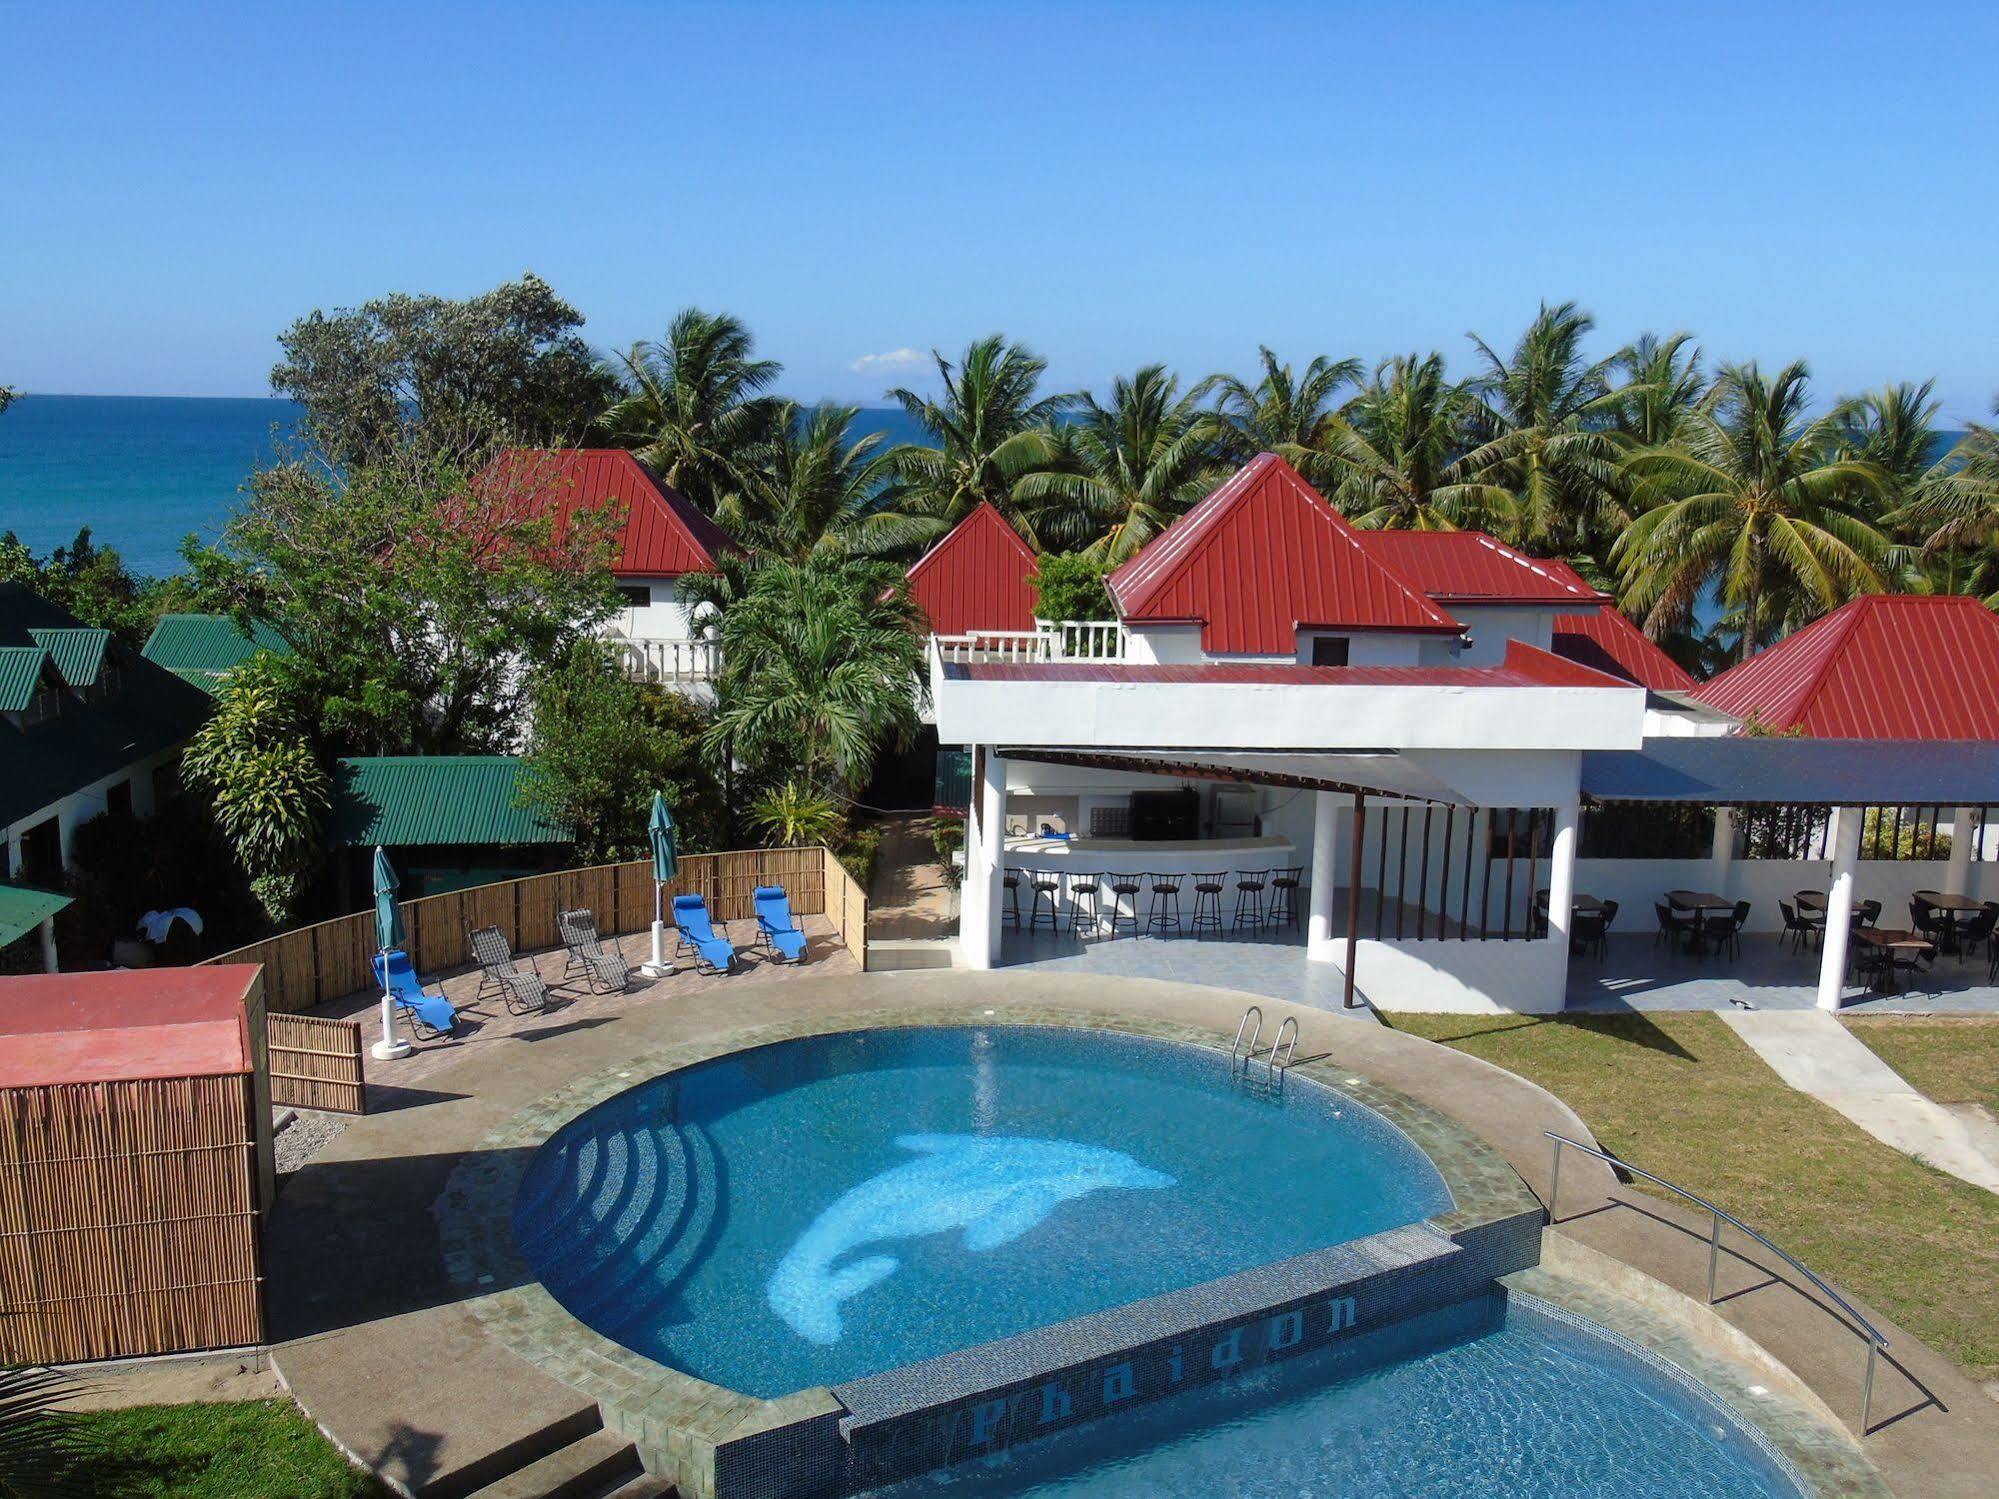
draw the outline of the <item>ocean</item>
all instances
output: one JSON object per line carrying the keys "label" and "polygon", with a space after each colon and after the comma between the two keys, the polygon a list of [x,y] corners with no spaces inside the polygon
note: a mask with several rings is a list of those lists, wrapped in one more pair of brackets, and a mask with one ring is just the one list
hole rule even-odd
{"label": "ocean", "polygon": [[[94,543],[117,548],[133,571],[158,575],[178,571],[180,540],[190,532],[212,542],[242,499],[242,487],[253,470],[283,449],[295,431],[297,407],[286,400],[25,395],[0,415],[0,532],[11,531],[39,555],[72,540],[80,526],[90,525]],[[891,443],[912,440],[916,428],[898,408],[866,408],[856,428],[883,431]]]}

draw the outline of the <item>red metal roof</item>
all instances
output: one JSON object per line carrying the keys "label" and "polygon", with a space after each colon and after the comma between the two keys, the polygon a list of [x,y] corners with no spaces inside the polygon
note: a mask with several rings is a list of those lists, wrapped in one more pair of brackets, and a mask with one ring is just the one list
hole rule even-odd
{"label": "red metal roof", "polygon": [[982,502],[907,571],[910,594],[927,614],[934,634],[956,635],[975,630],[1022,631],[1034,629],[1037,556],[995,506]]}
{"label": "red metal roof", "polygon": [[244,1000],[260,970],[254,963],[180,968],[21,976],[0,979],[0,1087],[28,1087],[74,1083],[241,1074],[253,1066]]}
{"label": "red metal roof", "polygon": [[1480,667],[1444,666],[1324,666],[1237,662],[1170,664],[1114,662],[1008,662],[952,664],[944,669],[949,676],[982,681],[1187,685],[1538,687],[1552,686],[1626,688],[1632,684],[1513,640],[1502,665]]}
{"label": "red metal roof", "polygon": [[1700,701],[1739,718],[1754,714],[1763,725],[1778,731],[1797,729],[1812,737],[1905,740],[1999,740],[1999,619],[1975,598],[1958,596],[1872,595],[1858,598],[1713,679],[1694,693]]}
{"label": "red metal roof", "polygon": [[[1557,654],[1590,668],[1617,676],[1659,692],[1691,692],[1700,684],[1614,605],[1607,603],[1592,613],[1563,614],[1554,619],[1552,645]],[[1565,560],[1545,559],[1536,564],[1586,590],[1589,586]]]}
{"label": "red metal roof", "polygon": [[1589,587],[1573,569],[1562,563],[1530,558],[1485,533],[1470,531],[1370,531],[1357,533],[1366,549],[1441,603],[1502,604],[1601,604],[1608,597]]}
{"label": "red metal roof", "polygon": [[1107,582],[1122,616],[1131,623],[1193,621],[1203,624],[1203,646],[1209,653],[1290,654],[1296,650],[1298,627],[1459,634],[1463,628],[1396,569],[1368,552],[1356,532],[1284,459],[1266,452],[1252,461],[1114,572]]}
{"label": "red metal roof", "polygon": [[717,556],[738,550],[724,531],[683,496],[657,478],[629,452],[617,449],[513,449],[498,455],[480,481],[490,491],[505,490],[504,501],[522,504],[529,515],[554,515],[558,538],[578,510],[595,511],[615,504],[624,516],[611,571],[620,577],[668,577],[718,571]]}

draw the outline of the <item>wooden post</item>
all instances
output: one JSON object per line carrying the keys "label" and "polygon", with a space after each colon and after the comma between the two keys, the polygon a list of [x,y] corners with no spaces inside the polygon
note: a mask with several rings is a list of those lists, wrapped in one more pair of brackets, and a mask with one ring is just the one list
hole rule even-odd
{"label": "wooden post", "polygon": [[1355,1008],[1355,970],[1357,954],[1361,865],[1366,813],[1365,794],[1356,790],[1354,797],[1354,810],[1349,905],[1347,920],[1343,1007]]}

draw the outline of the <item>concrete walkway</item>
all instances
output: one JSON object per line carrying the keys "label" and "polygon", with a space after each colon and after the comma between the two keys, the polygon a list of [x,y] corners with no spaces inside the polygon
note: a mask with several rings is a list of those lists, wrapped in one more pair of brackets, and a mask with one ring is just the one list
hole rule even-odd
{"label": "concrete walkway", "polygon": [[1814,1011],[1724,1011],[1719,1016],[1788,1085],[1825,1103],[1886,1144],[1979,1187],[1999,1193],[1999,1130],[1984,1128],[1922,1095],[1828,1012]]}

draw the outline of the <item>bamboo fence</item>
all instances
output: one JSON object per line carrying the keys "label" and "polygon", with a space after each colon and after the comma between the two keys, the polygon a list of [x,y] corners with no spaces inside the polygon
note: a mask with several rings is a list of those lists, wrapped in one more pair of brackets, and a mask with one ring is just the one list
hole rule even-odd
{"label": "bamboo fence", "polygon": [[357,1021],[296,1014],[271,1014],[267,1020],[271,1096],[273,1104],[351,1114],[365,1113],[361,1024]]}
{"label": "bamboo fence", "polygon": [[[566,909],[589,908],[605,936],[648,931],[653,917],[654,889],[648,859],[528,877],[403,902],[412,963],[421,974],[465,965],[469,930],[496,925],[518,952],[558,946],[557,915]],[[669,920],[675,894],[703,893],[717,921],[743,920],[753,916],[751,891],[760,884],[785,887],[796,915],[828,914],[848,949],[865,965],[867,899],[831,851],[819,846],[688,855],[681,859],[679,877],[664,888],[663,904]],[[371,910],[292,930],[205,961],[211,963],[263,964],[269,1013],[296,1013],[374,986],[375,921]]]}
{"label": "bamboo fence", "polygon": [[48,1363],[255,1344],[264,1337],[263,1285],[258,1233],[258,1149],[255,1078],[245,1074],[153,1080],[59,1084],[0,1090],[0,1363]]}

